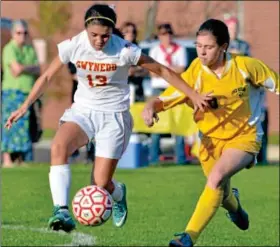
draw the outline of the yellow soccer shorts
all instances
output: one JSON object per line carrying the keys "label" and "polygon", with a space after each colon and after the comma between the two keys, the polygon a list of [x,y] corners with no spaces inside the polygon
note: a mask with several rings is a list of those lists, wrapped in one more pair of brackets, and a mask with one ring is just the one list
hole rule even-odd
{"label": "yellow soccer shorts", "polygon": [[[261,142],[256,141],[256,134],[247,134],[245,135],[238,135],[233,138],[224,140],[223,139],[219,139],[208,137],[203,137],[201,141],[199,152],[199,159],[205,176],[208,177],[209,174],[217,161],[221,156],[224,150],[231,148],[241,150],[255,155],[255,157],[257,156],[261,147]],[[250,168],[256,164],[256,158],[255,161],[246,168]]]}

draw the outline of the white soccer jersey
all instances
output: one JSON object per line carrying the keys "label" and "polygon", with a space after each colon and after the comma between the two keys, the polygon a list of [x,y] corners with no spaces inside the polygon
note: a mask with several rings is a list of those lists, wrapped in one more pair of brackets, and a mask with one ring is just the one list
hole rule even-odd
{"label": "white soccer jersey", "polygon": [[58,52],[62,63],[66,64],[71,61],[75,65],[77,69],[78,87],[73,100],[79,105],[85,107],[95,110],[117,112],[124,111],[129,109],[129,95],[130,97],[129,87],[127,81],[128,75],[128,71],[131,65],[136,65],[141,55],[141,49],[137,46],[113,34],[102,51],[96,51],[91,45],[86,30],[84,30],[76,36],[71,39],[66,40],[58,44]]}

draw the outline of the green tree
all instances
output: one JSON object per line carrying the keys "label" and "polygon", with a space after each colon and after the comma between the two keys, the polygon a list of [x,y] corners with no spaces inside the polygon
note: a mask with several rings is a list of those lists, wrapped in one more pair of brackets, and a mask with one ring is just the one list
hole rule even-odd
{"label": "green tree", "polygon": [[[68,31],[71,26],[72,9],[72,5],[70,1],[36,1],[37,18],[31,19],[29,21],[30,26],[38,31],[40,37],[46,41],[47,51],[47,63],[52,60],[57,51],[56,46],[54,42],[54,36],[57,34],[64,34]],[[52,89],[48,89],[47,95],[52,97],[59,98],[65,96],[65,90],[62,90],[63,87],[62,82],[65,81],[65,73],[59,72],[54,79],[55,83],[53,83]]]}
{"label": "green tree", "polygon": [[30,25],[36,29],[41,37],[46,40],[48,52],[48,60],[52,59],[51,58],[50,48],[52,44],[52,40],[54,35],[58,33],[62,34],[66,33],[70,25],[70,21],[72,16],[72,7],[71,2],[65,1],[36,1],[37,19],[30,19]]}

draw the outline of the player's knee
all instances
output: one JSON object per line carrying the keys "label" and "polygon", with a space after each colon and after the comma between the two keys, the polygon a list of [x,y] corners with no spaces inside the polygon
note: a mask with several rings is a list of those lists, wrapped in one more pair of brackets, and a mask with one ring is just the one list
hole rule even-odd
{"label": "player's knee", "polygon": [[207,179],[207,186],[208,186],[213,189],[215,189],[220,188],[224,186],[226,180],[221,173],[215,172],[217,173],[210,173],[210,174]]}
{"label": "player's knee", "polygon": [[65,145],[62,144],[64,143],[57,142],[53,142],[51,146],[51,157],[53,160],[60,159],[65,159],[65,158],[67,155],[67,150]]}

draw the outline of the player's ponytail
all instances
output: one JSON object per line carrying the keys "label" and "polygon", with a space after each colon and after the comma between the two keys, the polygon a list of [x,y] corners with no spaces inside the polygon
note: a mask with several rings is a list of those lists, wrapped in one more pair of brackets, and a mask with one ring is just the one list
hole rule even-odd
{"label": "player's ponytail", "polygon": [[92,6],[86,11],[86,13],[84,19],[85,28],[86,28],[90,25],[94,25],[94,24],[111,27],[112,28],[114,29],[116,25],[117,19],[116,13],[115,12],[113,8],[107,5],[103,4],[96,4]]}

